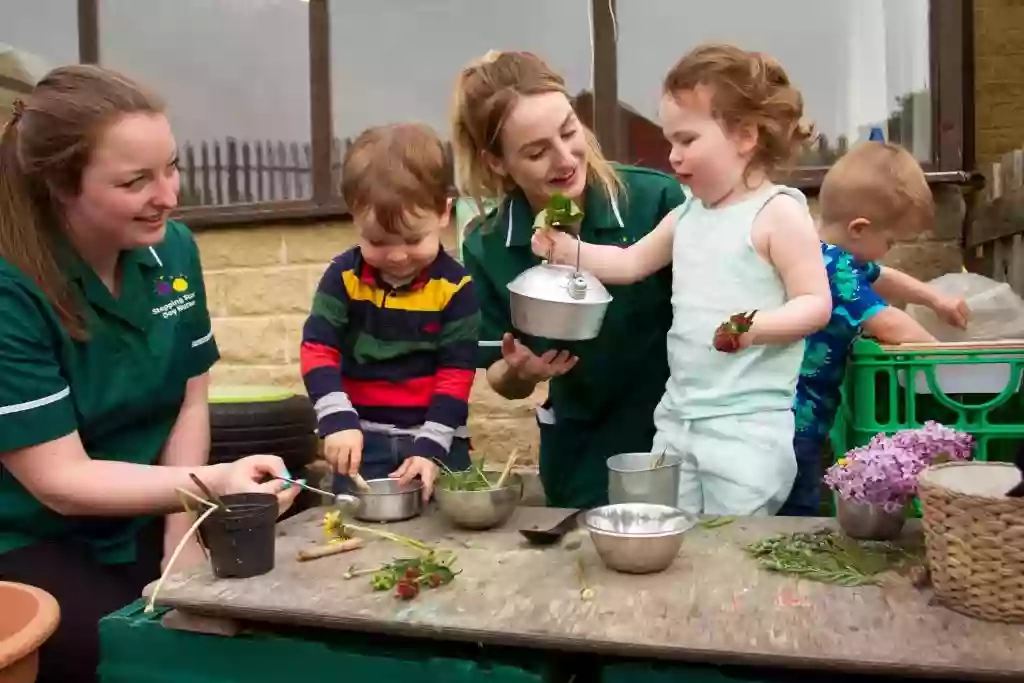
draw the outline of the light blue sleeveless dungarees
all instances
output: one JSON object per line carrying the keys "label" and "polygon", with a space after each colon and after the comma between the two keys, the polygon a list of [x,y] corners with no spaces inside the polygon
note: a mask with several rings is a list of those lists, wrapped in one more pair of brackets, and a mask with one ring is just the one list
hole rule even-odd
{"label": "light blue sleeveless dungarees", "polygon": [[792,443],[794,430],[792,405],[804,348],[803,340],[784,345],[755,346],[733,354],[721,353],[711,346],[715,328],[733,313],[776,309],[786,302],[785,288],[776,270],[757,253],[750,238],[754,220],[765,205],[778,194],[788,194],[806,205],[805,197],[795,189],[770,184],[738,203],[710,210],[695,198],[684,207],[675,227],[673,247],[673,323],[667,340],[670,376],[665,393],[654,415],[657,431],[652,452],[682,455],[683,463],[678,506],[692,513],[741,515],[774,514],[787,498],[797,472]]}

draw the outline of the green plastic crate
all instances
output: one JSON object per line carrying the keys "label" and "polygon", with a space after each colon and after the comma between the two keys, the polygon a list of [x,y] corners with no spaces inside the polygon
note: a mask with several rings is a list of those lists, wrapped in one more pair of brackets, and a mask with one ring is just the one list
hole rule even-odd
{"label": "green plastic crate", "polygon": [[[890,435],[903,429],[920,427],[929,419],[969,433],[976,438],[975,460],[1012,461],[1024,436],[1024,394],[1020,391],[1024,360],[1024,350],[997,348],[985,349],[887,350],[873,340],[861,339],[854,343],[843,388],[843,401],[829,437],[835,459],[852,448],[863,446],[879,433]],[[913,514],[920,516],[920,505],[915,499]]]}
{"label": "green plastic crate", "polygon": [[977,442],[975,458],[979,460],[1012,461],[1016,447],[1024,438],[1024,393],[1019,391],[1024,370],[1024,351],[1017,349],[952,349],[920,351],[900,351],[884,349],[876,341],[863,339],[854,343],[843,389],[844,399],[830,438],[836,458],[848,450],[865,444],[878,433],[890,434],[903,429],[920,427],[927,421],[932,420],[972,434]]}
{"label": "green plastic crate", "polygon": [[536,653],[512,652],[506,649],[388,637],[380,635],[311,629],[276,629],[272,631],[248,632],[231,637],[191,633],[164,628],[160,621],[165,609],[146,614],[141,600],[105,617],[100,623],[101,654],[100,681],[104,683],[278,683],[297,676],[303,680],[396,681],[403,683],[474,683],[481,681],[500,683],[543,683],[550,678],[545,663],[538,663]]}

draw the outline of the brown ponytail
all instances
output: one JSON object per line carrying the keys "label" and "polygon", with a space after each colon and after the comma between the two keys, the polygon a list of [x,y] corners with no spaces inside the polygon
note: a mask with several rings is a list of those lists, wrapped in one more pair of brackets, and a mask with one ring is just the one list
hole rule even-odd
{"label": "brown ponytail", "polygon": [[61,209],[55,193],[77,195],[80,191],[82,174],[89,162],[96,142],[111,125],[124,115],[136,113],[161,113],[165,107],[161,101],[124,76],[96,66],[76,65],[53,69],[39,82],[0,135],[0,257],[17,268],[38,285],[71,336],[79,341],[87,338],[85,325],[57,259],[54,237],[62,228]]}

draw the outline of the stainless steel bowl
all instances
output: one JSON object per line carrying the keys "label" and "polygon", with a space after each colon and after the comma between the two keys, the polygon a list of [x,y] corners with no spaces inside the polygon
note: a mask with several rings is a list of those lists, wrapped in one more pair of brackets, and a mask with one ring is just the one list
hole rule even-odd
{"label": "stainless steel bowl", "polygon": [[685,532],[696,524],[695,518],[674,507],[643,503],[622,503],[597,508],[586,512],[583,523],[588,530],[600,558],[607,567],[616,571],[634,574],[654,573],[667,569],[673,562],[678,554]]}
{"label": "stainless steel bowl", "polygon": [[418,516],[422,511],[422,483],[417,479],[401,487],[397,479],[383,478],[366,481],[371,491],[357,493],[356,496],[359,500],[359,506],[354,515],[357,520],[376,522],[390,522],[406,520]]}
{"label": "stainless steel bowl", "polygon": [[[507,478],[501,489],[476,491],[448,490],[439,484],[435,491],[435,497],[442,513],[456,526],[476,530],[489,529],[503,525],[512,515],[522,497],[523,483],[519,475],[511,474]],[[488,479],[496,481],[500,473],[488,473]]]}
{"label": "stainless steel bowl", "polygon": [[515,329],[535,337],[558,340],[575,341],[592,339],[598,335],[612,297],[600,281],[592,275],[569,266],[544,263],[526,270],[509,283],[511,323]]}

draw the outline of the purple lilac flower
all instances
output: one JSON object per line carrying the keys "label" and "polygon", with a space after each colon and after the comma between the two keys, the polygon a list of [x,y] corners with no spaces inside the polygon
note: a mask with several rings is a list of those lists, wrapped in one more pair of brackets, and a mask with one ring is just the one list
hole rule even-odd
{"label": "purple lilac flower", "polygon": [[[888,437],[892,442],[903,448],[911,450],[931,464],[944,458],[951,460],[968,460],[972,456],[975,443],[973,436],[967,433],[958,431],[934,421],[927,421],[922,428],[902,430]],[[885,435],[879,434],[873,440],[885,439]]]}
{"label": "purple lilac flower", "polygon": [[965,460],[971,457],[974,445],[973,437],[935,422],[927,422],[922,428],[903,430],[889,437],[879,434],[865,446],[854,448],[827,470],[823,481],[843,498],[859,503],[878,505],[891,512],[899,511],[916,493],[918,475],[932,463],[946,459]]}

